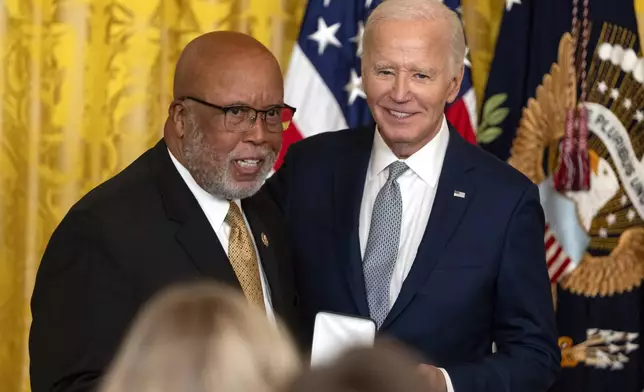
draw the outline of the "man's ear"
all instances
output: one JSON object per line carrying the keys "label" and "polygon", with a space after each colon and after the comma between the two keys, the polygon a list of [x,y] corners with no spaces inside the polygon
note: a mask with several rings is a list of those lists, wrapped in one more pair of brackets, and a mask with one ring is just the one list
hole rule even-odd
{"label": "man's ear", "polygon": [[448,103],[452,103],[456,98],[460,89],[464,75],[464,64],[460,64],[458,72],[454,74],[449,86],[448,90],[447,101]]}
{"label": "man's ear", "polygon": [[176,137],[180,139],[185,135],[186,127],[186,121],[188,113],[186,107],[180,102],[173,101],[169,108],[169,116],[174,126],[172,127]]}

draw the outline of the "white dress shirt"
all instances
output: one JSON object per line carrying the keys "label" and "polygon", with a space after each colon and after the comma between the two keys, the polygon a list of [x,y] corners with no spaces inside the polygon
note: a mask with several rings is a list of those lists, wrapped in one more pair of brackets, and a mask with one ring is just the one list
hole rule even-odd
{"label": "white dress shirt", "polygon": [[[449,129],[444,115],[441,128],[434,138],[419,150],[403,161],[408,165],[409,169],[396,180],[399,185],[402,199],[402,216],[399,249],[390,285],[390,296],[389,309],[392,308],[411,269],[430,216],[443,163],[449,139]],[[360,212],[359,225],[359,235],[361,254],[363,259],[366,248],[374,203],[378,193],[387,180],[389,172],[388,166],[395,161],[399,160],[387,145],[376,128],[372,150],[367,172]],[[448,392],[454,392],[449,376],[445,370],[441,369],[447,382]]]}
{"label": "white dress shirt", "polygon": [[[229,235],[230,237],[231,228],[229,224],[224,221],[230,207],[229,200],[212,195],[199,186],[186,168],[168,151],[171,159],[177,170],[192,193],[203,211],[217,236],[227,256],[228,255]],[[247,229],[251,237],[257,258],[259,269],[262,288],[264,299],[264,303],[269,320],[275,321],[275,317],[271,301],[270,288],[268,284],[255,241],[251,233],[250,227],[242,208],[239,200],[234,200],[242,212]]]}

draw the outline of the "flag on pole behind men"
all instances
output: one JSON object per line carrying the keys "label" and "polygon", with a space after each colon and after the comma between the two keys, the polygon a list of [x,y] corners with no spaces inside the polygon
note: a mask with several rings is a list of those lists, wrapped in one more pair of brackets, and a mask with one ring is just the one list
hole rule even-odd
{"label": "flag on pole behind men", "polygon": [[[285,133],[282,151],[276,165],[280,165],[284,154],[290,144],[296,141],[319,133],[357,127],[369,124],[372,120],[362,88],[361,80],[362,35],[365,23],[370,11],[379,4],[381,0],[310,0],[306,9],[299,36],[292,53],[285,80],[285,102],[296,107],[297,111],[289,129]],[[465,76],[457,100],[446,109],[447,118],[468,141],[475,142],[476,106],[474,92],[472,87],[470,65],[466,57]],[[460,14],[460,0],[445,0],[445,4]]]}
{"label": "flag on pole behind men", "polygon": [[547,225],[544,241],[557,315],[563,371],[552,392],[641,392],[644,388],[644,359],[639,348],[640,334],[644,328],[644,293],[642,286],[644,271],[644,62],[632,1],[572,0],[507,0],[482,107],[478,137],[481,147],[513,165],[538,184]]}

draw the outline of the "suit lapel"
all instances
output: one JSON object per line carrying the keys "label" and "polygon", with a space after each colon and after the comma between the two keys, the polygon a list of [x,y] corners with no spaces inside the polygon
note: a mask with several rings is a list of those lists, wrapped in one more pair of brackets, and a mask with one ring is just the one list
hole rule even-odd
{"label": "suit lapel", "polygon": [[239,282],[225,252],[212,228],[204,216],[205,223],[198,219],[184,223],[178,230],[176,236],[178,242],[182,245],[192,261],[200,271],[204,275],[235,286],[239,286]]}
{"label": "suit lapel", "polygon": [[[410,302],[427,280],[462,219],[470,202],[474,196],[475,189],[471,181],[467,181],[467,175],[473,167],[467,158],[469,157],[466,142],[450,127],[450,137],[434,201],[429,220],[412,267],[404,283],[401,291],[393,307],[384,322],[382,328],[385,328],[393,322]],[[464,197],[457,197],[454,192],[461,192]]]}
{"label": "suit lapel", "polygon": [[340,270],[345,272],[348,284],[359,313],[364,316],[369,316],[368,306],[366,297],[358,230],[360,209],[375,128],[371,127],[355,130],[354,139],[344,147],[337,158],[334,170],[334,210],[335,214],[336,242],[338,249],[336,260],[340,265]]}
{"label": "suit lapel", "polygon": [[251,229],[251,233],[255,241],[263,269],[267,279],[267,283],[270,288],[271,302],[274,309],[280,314],[284,307],[282,301],[284,297],[281,292],[282,288],[280,281],[279,267],[277,258],[274,252],[274,248],[271,246],[269,233],[259,211],[252,207],[250,199],[243,199],[242,204],[243,210]]}
{"label": "suit lapel", "polygon": [[176,169],[170,158],[166,145],[163,140],[154,147],[155,161],[152,170],[156,171],[156,176],[159,189],[168,218],[176,222],[178,226],[176,236],[178,243],[184,248],[190,259],[203,275],[232,285],[239,286],[235,273],[219,240],[203,211]]}

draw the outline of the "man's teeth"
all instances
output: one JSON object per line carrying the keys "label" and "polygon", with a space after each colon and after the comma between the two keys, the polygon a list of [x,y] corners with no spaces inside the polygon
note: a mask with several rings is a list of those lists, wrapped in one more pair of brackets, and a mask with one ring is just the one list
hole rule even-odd
{"label": "man's teeth", "polygon": [[394,116],[398,118],[406,118],[410,116],[412,115],[410,113],[406,113],[400,112],[393,110],[389,110],[390,113]]}
{"label": "man's teeth", "polygon": [[259,164],[260,160],[256,160],[247,159],[243,160],[237,160],[237,162],[240,166],[245,167],[251,167],[256,166]]}

